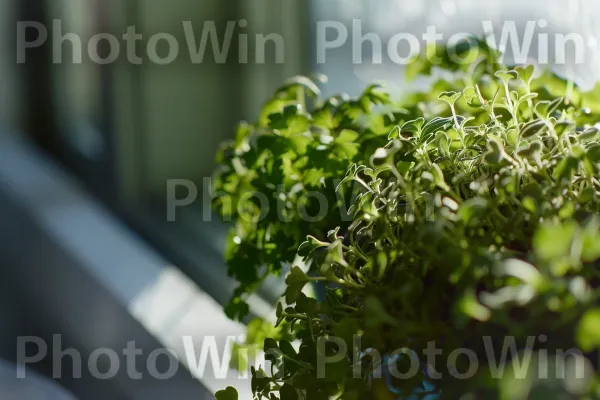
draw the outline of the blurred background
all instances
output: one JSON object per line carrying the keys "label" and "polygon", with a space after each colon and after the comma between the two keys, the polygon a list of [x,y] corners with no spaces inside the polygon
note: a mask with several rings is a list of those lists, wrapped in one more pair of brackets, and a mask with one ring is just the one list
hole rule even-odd
{"label": "blurred background", "polygon": [[[226,336],[243,334],[243,325],[226,320],[219,307],[228,300],[234,285],[227,276],[222,256],[227,228],[210,212],[207,188],[219,143],[231,137],[239,120],[254,120],[263,100],[289,76],[319,72],[330,76],[325,94],[347,92],[355,96],[370,80],[387,80],[398,95],[411,86],[403,80],[403,68],[384,55],[386,41],[401,31],[421,37],[431,25],[446,38],[457,32],[483,34],[482,21],[493,21],[496,37],[501,38],[504,21],[514,21],[520,36],[526,34],[528,21],[547,21],[537,25],[530,56],[535,59],[546,32],[553,47],[552,33],[577,34],[583,39],[584,62],[576,64],[573,47],[567,53],[567,63],[554,68],[590,89],[600,77],[600,27],[595,20],[600,4],[597,0],[477,1],[473,0],[145,0],[0,0],[0,286],[0,356],[10,364],[18,360],[17,337],[36,336],[48,343],[48,357],[30,366],[39,375],[13,384],[22,390],[36,386],[39,379],[52,378],[59,364],[64,368],[62,377],[54,381],[79,399],[163,399],[170,393],[178,398],[211,398],[211,393],[225,386],[217,376],[192,376],[180,354],[181,368],[173,379],[131,379],[124,370],[104,381],[84,373],[83,378],[72,378],[72,357],[50,357],[57,346],[52,335],[62,334],[62,348],[76,347],[88,358],[96,348],[122,349],[132,340],[145,350],[142,358],[160,347],[182,348],[181,337]],[[195,28],[196,48],[208,23],[213,23],[221,43],[229,22],[237,21],[227,58],[216,60],[209,40],[204,61],[195,64],[190,58],[184,20]],[[168,32],[179,42],[179,56],[163,66],[149,60],[146,46],[151,37]],[[328,22],[347,27],[349,38],[344,44],[327,51],[326,63],[317,62],[319,23]],[[168,181],[187,180],[198,186],[196,201],[177,209],[175,221],[168,219]],[[98,33],[114,35],[121,43],[120,55],[105,65],[94,62],[88,53],[89,40]],[[251,303],[253,315],[269,317],[274,300],[281,292],[281,282],[272,281],[259,291]],[[267,47],[264,63],[256,62],[254,36],[278,34],[285,48],[283,61],[277,57],[276,46]],[[143,61],[133,64],[121,39],[132,26],[141,37],[132,48]],[[353,25],[358,18],[363,34],[376,33],[384,43],[383,49],[354,37]],[[24,49],[18,40],[38,41],[41,26],[48,30],[46,44]],[[44,399],[45,388],[26,397],[0,393],[0,399]],[[105,39],[93,46],[104,60],[111,56],[109,42]],[[248,63],[238,57],[245,44],[240,32],[249,38]],[[157,47],[157,53],[167,58],[169,49],[164,40]],[[353,62],[357,42],[363,53],[361,64]],[[397,51],[407,57],[409,49],[401,46]],[[168,357],[162,357],[163,371],[168,368]],[[16,374],[14,367],[7,367],[7,375]],[[183,198],[191,194],[184,190],[176,195]],[[82,40],[79,63],[77,40]]]}

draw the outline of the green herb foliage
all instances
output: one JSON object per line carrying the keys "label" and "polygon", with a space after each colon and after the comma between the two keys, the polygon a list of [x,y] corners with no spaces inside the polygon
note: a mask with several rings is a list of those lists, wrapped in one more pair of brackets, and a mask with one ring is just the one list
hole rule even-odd
{"label": "green herb foliage", "polygon": [[[216,174],[213,205],[225,221],[235,221],[235,227],[231,230],[226,255],[230,275],[241,283],[225,312],[232,318],[239,319],[249,314],[245,298],[248,293],[255,291],[266,276],[280,273],[284,266],[294,261],[300,243],[310,234],[319,239],[326,239],[326,233],[337,226],[347,229],[351,220],[347,213],[351,198],[350,190],[335,190],[351,164],[366,161],[365,154],[371,154],[386,143],[388,134],[395,126],[408,118],[409,112],[392,104],[388,95],[377,85],[369,86],[357,100],[339,96],[322,100],[318,98],[320,91],[315,83],[304,77],[296,77],[287,82],[264,107],[259,121],[253,125],[244,123],[239,126],[234,139],[224,145],[218,157],[221,167]],[[314,103],[309,114],[306,106]],[[312,197],[311,192],[320,194]]]}
{"label": "green herb foliage", "polygon": [[[550,398],[598,398],[600,390],[594,379],[582,385],[567,378],[541,380],[532,367],[521,377],[511,369],[500,378],[492,376],[484,338],[488,336],[500,355],[504,338],[513,337],[518,348],[524,349],[530,337],[547,336],[533,350],[578,348],[589,353],[600,347],[600,217],[600,124],[600,89],[584,94],[574,85],[547,71],[534,79],[532,67],[509,68],[500,64],[498,54],[477,41],[478,57],[460,66],[443,59],[435,66],[420,57],[409,68],[410,75],[436,75],[436,70],[445,69],[449,74],[433,83],[431,91],[411,94],[397,105],[378,87],[369,87],[359,99],[336,98],[320,100],[315,84],[304,78],[289,82],[265,108],[261,121],[255,126],[244,125],[220,157],[226,168],[216,186],[229,195],[216,201],[220,211],[236,220],[228,255],[231,274],[241,282],[232,316],[244,315],[243,294],[254,288],[266,274],[276,273],[299,254],[310,267],[309,274],[294,266],[288,276],[286,293],[277,309],[278,325],[284,324],[285,340],[279,333],[263,340],[272,371],[253,368],[252,389],[257,399],[367,399],[422,398],[434,392],[450,397],[521,399],[550,394]],[[432,340],[441,353],[435,379],[422,368],[409,379],[379,379],[373,375],[376,358],[355,355],[373,349],[384,357],[400,349],[411,349],[424,367],[428,361],[423,352]],[[283,201],[283,221],[272,206],[264,219],[250,219],[238,211],[225,213],[224,198],[255,218],[261,209],[253,202],[243,202],[244,192],[268,192],[270,202]],[[317,207],[302,195],[313,189],[321,191],[329,201],[326,216],[318,222],[306,222],[297,206]],[[456,376],[470,368],[467,356],[446,362],[454,350],[467,348],[477,355],[480,367],[467,381]],[[305,296],[302,291],[307,284],[324,284],[327,294],[322,301]],[[404,372],[409,365],[406,356],[399,356],[395,367]],[[348,350],[345,356],[334,358],[341,345]],[[320,365],[323,355],[337,361]],[[300,342],[297,350],[289,344],[292,338]],[[362,366],[356,374],[355,362]]]}

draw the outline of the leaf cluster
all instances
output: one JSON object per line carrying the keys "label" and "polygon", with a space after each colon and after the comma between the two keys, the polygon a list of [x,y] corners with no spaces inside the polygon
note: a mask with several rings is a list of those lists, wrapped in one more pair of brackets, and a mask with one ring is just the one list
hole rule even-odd
{"label": "leaf cluster", "polygon": [[[358,399],[416,398],[438,393],[453,399],[469,393],[474,398],[526,398],[541,393],[563,391],[565,396],[596,398],[600,386],[594,381],[576,394],[569,392],[575,385],[538,380],[530,375],[518,386],[509,377],[491,380],[488,368],[482,368],[468,381],[456,379],[452,371],[469,369],[467,358],[437,365],[441,377],[434,378],[424,367],[409,379],[379,378],[375,371],[389,370],[391,356],[398,349],[411,349],[426,366],[424,351],[432,340],[446,357],[456,349],[471,349],[479,358],[479,365],[489,365],[483,337],[502,339],[511,336],[522,349],[529,337],[547,334],[544,350],[578,348],[589,354],[600,346],[600,217],[600,89],[584,94],[573,84],[547,71],[535,78],[532,66],[509,67],[501,65],[498,55],[479,41],[479,57],[467,65],[431,65],[419,58],[408,71],[412,74],[433,74],[442,67],[452,74],[433,83],[431,91],[411,94],[398,104],[374,85],[356,99],[319,99],[313,82],[298,78],[276,94],[275,109],[268,105],[261,123],[249,128],[229,147],[228,172],[221,176],[220,190],[231,184],[230,195],[239,200],[244,190],[275,190],[276,196],[290,202],[285,223],[274,215],[249,221],[234,213],[236,242],[230,253],[230,268],[245,290],[263,278],[253,272],[268,264],[267,274],[275,272],[298,256],[311,266],[308,274],[298,267],[290,269],[285,297],[277,307],[278,324],[285,324],[288,339],[265,338],[263,344],[271,363],[271,372],[253,369],[252,389],[257,399]],[[331,200],[325,219],[307,224],[294,210],[302,194],[316,186]],[[308,298],[301,290],[312,284],[323,286],[327,295],[320,299]],[[336,362],[326,363],[324,376],[319,375],[321,357],[335,357],[343,346],[349,351]],[[396,368],[402,372],[410,365],[406,356],[392,358]],[[316,107],[306,112],[306,99],[297,95],[308,90]],[[383,363],[364,355],[374,350],[382,355]],[[316,168],[319,179],[306,178]],[[296,146],[296,136],[308,139]],[[291,337],[299,342],[297,349],[290,344]],[[258,145],[265,137],[269,145]]]}

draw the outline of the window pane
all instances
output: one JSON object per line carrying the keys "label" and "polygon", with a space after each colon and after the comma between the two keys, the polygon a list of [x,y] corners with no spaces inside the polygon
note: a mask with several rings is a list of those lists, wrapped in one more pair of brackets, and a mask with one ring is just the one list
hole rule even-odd
{"label": "window pane", "polygon": [[56,109],[58,128],[66,146],[77,154],[90,159],[98,159],[107,150],[105,140],[101,132],[103,118],[102,67],[87,59],[87,45],[92,37],[106,29],[106,21],[101,20],[104,13],[100,2],[93,0],[56,0],[48,3],[50,15],[58,17],[53,20],[52,30],[60,35],[52,37],[55,42],[61,44],[52,48],[54,102],[58,105]]}
{"label": "window pane", "polygon": [[[385,80],[395,84],[395,89],[399,91],[405,86],[402,78],[404,62],[393,61],[395,57],[408,58],[412,51],[424,50],[427,42],[423,36],[430,29],[435,29],[440,41],[448,41],[453,35],[473,33],[483,37],[486,24],[492,26],[497,43],[501,43],[503,31],[511,32],[512,23],[516,28],[514,33],[532,61],[539,59],[540,51],[548,50],[549,56],[548,63],[564,74],[569,74],[578,82],[588,87],[600,78],[597,40],[600,30],[594,21],[596,13],[600,10],[600,3],[594,0],[536,0],[530,1],[502,0],[323,0],[313,2],[313,25],[340,22],[346,27],[348,36],[343,45],[327,51],[326,63],[315,61],[315,68],[330,77],[329,92],[348,92],[355,94],[368,82],[375,80]],[[579,52],[584,61],[576,63],[573,43],[567,43],[566,63],[557,62],[555,50],[561,52],[563,47],[555,34],[575,34],[582,39]],[[413,37],[413,46],[404,38],[398,46],[389,45],[398,34]],[[340,31],[331,27],[327,40],[332,41]],[[548,36],[548,48],[544,44],[543,34]],[[371,39],[376,35],[378,43],[374,47]],[[508,53],[512,53],[509,40]],[[361,47],[361,38],[365,39]]]}

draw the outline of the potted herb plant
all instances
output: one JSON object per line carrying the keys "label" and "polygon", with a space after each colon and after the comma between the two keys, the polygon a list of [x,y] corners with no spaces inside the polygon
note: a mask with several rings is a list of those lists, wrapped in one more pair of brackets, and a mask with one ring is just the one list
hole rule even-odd
{"label": "potted herb plant", "polygon": [[[215,206],[224,218],[234,220],[227,253],[230,274],[241,283],[226,311],[232,319],[248,314],[244,298],[268,275],[281,273],[284,266],[302,258],[310,270],[294,266],[286,277],[287,290],[277,308],[277,329],[261,342],[271,369],[252,368],[252,389],[257,399],[348,399],[479,398],[522,399],[541,395],[553,398],[596,398],[600,393],[592,356],[600,343],[600,310],[597,306],[600,282],[600,124],[600,90],[583,93],[575,84],[546,71],[535,77],[533,66],[502,66],[499,54],[481,41],[472,41],[469,48],[436,48],[436,64],[423,55],[408,66],[408,76],[426,75],[435,78],[428,91],[411,93],[397,103],[378,85],[369,86],[359,97],[338,96],[321,99],[317,83],[307,78],[294,78],[277,91],[255,124],[241,124],[233,141],[226,143],[218,159],[222,167],[217,177]],[[326,294],[317,300],[302,293],[308,284],[321,284]],[[235,389],[228,388],[216,394],[218,399],[236,399]],[[444,78],[437,78],[437,70],[445,70]]]}

